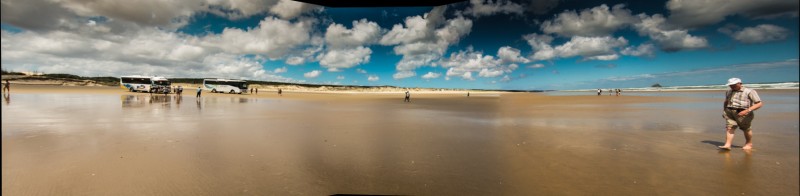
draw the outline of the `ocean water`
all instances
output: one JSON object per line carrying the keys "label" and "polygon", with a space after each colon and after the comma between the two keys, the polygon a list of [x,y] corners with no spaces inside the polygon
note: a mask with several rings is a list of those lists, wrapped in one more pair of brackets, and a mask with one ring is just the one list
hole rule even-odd
{"label": "ocean water", "polygon": [[[678,91],[699,90],[727,90],[729,87],[725,85],[697,85],[693,86],[677,86],[655,87],[629,88],[621,88],[621,90],[626,91],[673,91],[680,90]],[[743,84],[744,87],[755,89],[788,89],[793,90],[800,89],[800,82],[776,82],[774,83],[763,83]],[[580,89],[576,90],[566,90],[569,91],[589,91],[596,92],[597,89]],[[606,93],[610,89],[601,89]]]}

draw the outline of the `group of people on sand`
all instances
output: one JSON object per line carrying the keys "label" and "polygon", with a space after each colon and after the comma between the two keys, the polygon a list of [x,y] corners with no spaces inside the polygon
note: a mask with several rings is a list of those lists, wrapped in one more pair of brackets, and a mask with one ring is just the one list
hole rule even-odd
{"label": "group of people on sand", "polygon": [[175,93],[179,95],[181,95],[183,91],[183,87],[181,86],[176,86],[178,87],[173,87],[174,94]]}
{"label": "group of people on sand", "polygon": [[[620,89],[610,89],[608,90],[609,94],[609,95],[616,94],[616,96],[622,95],[621,94],[622,90]],[[602,95],[603,90],[601,89],[597,89],[597,94],[598,96]]]}
{"label": "group of people on sand", "polygon": [[[258,94],[258,90],[260,89],[257,88],[251,88],[250,90],[250,94]],[[278,88],[277,92],[281,97],[282,95],[282,89]]]}

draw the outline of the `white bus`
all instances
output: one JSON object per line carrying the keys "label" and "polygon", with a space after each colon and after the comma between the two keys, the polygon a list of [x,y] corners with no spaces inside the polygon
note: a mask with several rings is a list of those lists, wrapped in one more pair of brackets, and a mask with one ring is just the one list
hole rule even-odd
{"label": "white bus", "polygon": [[233,93],[242,94],[242,92],[246,92],[248,88],[248,85],[246,81],[240,80],[216,79],[203,79],[203,87],[207,90],[215,93],[219,92],[220,93]]}
{"label": "white bus", "polygon": [[135,91],[144,92],[162,92],[167,91],[168,93],[171,89],[169,80],[163,77],[159,77],[143,76],[133,75],[135,76],[124,76],[120,77],[120,87],[127,90],[131,92],[137,92]]}

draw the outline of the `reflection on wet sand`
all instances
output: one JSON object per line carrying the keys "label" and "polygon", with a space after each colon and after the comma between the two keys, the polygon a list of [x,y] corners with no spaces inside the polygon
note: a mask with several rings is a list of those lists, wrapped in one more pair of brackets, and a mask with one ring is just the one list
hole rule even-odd
{"label": "reflection on wet sand", "polygon": [[721,150],[718,152],[724,156],[724,168],[725,172],[720,176],[719,180],[725,181],[731,185],[728,190],[722,190],[728,195],[748,195],[758,193],[757,186],[753,184],[754,180],[752,178],[759,177],[753,174],[752,167],[752,163],[753,149],[748,149],[746,150],[740,150],[744,153],[738,154],[740,153],[732,153],[731,150]]}
{"label": "reflection on wet sand", "polygon": [[169,109],[172,104],[173,100],[174,100],[176,108],[180,108],[180,105],[182,101],[182,96],[164,95],[120,95],[120,99],[123,107],[143,107],[149,104],[161,105]]}
{"label": "reflection on wet sand", "polygon": [[197,98],[196,101],[197,108],[198,110],[202,109],[201,102],[201,98]]}
{"label": "reflection on wet sand", "polygon": [[6,105],[10,105],[10,101],[11,97],[10,98],[10,93],[5,93],[7,94],[3,94],[3,98],[6,104]]}
{"label": "reflection on wet sand", "polygon": [[383,97],[353,98],[290,99],[285,97],[257,99],[220,96],[209,96],[194,99],[197,107],[180,107],[181,96],[143,95],[15,94],[15,106],[2,108],[3,194],[14,195],[175,195],[320,195],[343,194],[453,195],[581,195],[597,193],[612,195],[752,195],[798,195],[798,143],[795,132],[796,121],[766,117],[797,114],[773,113],[767,108],[760,111],[758,152],[736,150],[717,153],[715,140],[723,137],[718,111],[712,108],[678,108],[628,104],[643,101],[630,97],[605,97],[564,102],[565,97],[554,100],[527,94],[492,97],[417,97],[410,104]]}

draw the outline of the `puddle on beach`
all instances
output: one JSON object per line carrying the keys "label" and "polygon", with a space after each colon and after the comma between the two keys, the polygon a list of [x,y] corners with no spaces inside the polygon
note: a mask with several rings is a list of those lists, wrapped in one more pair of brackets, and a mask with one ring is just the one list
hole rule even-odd
{"label": "puddle on beach", "polygon": [[[13,94],[2,104],[2,193],[10,195],[165,195],[289,195],[371,194],[398,195],[490,195],[501,194],[522,195],[539,194],[548,195],[598,193],[614,195],[674,194],[721,195],[798,195],[798,135],[784,129],[796,129],[797,120],[782,120],[782,125],[761,126],[784,131],[762,131],[755,151],[747,153],[740,150],[720,152],[715,149],[723,137],[717,117],[700,118],[687,108],[652,105],[631,105],[637,110],[621,110],[609,116],[589,114],[505,113],[500,99],[475,99],[467,104],[449,104],[436,100],[415,99],[412,103],[367,100],[356,102],[311,101],[274,98],[208,97],[149,95]],[[741,132],[737,132],[737,145],[743,143]]]}

